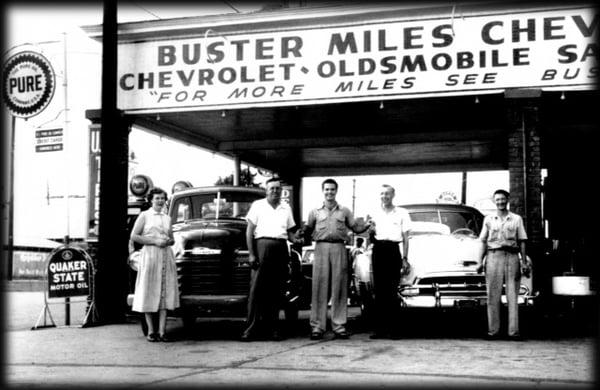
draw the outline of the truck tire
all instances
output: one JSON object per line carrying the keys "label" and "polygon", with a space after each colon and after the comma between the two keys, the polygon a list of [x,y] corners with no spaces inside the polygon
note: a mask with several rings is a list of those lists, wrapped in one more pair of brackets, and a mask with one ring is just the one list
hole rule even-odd
{"label": "truck tire", "polygon": [[299,309],[294,305],[288,305],[288,306],[284,308],[284,311],[286,322],[291,323],[297,322],[299,317]]}
{"label": "truck tire", "polygon": [[193,312],[192,310],[188,309],[187,310],[183,310],[181,318],[182,318],[182,322],[185,330],[187,331],[191,331],[194,327],[196,322],[196,316]]}

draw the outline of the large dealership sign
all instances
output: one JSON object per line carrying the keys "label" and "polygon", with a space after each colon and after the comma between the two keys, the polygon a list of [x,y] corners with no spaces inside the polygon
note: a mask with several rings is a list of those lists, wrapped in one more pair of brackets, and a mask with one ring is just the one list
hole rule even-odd
{"label": "large dealership sign", "polygon": [[196,38],[124,43],[119,45],[118,88],[118,108],[131,111],[174,110],[208,110],[224,108],[281,105],[293,105],[360,100],[379,100],[438,95],[493,93],[509,88],[594,89],[598,77],[597,58],[598,13],[590,7],[549,11],[525,12],[382,22],[371,22],[333,27],[291,29],[223,36],[208,33]]}
{"label": "large dealership sign", "polygon": [[4,101],[8,109],[13,116],[24,118],[28,118],[36,115],[43,111],[50,102],[54,94],[55,88],[55,74],[50,62],[42,55],[36,52],[30,51],[25,51],[16,54],[9,58],[4,65],[3,82],[3,95]]}

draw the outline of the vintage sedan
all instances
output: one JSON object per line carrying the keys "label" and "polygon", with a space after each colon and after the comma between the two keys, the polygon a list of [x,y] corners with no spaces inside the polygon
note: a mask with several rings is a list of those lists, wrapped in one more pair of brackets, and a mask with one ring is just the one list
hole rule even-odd
{"label": "vintage sedan", "polygon": [[[398,289],[398,295],[402,306],[406,308],[432,308],[451,309],[474,308],[487,305],[485,275],[476,273],[481,244],[477,237],[482,228],[483,216],[477,209],[464,205],[435,203],[402,205],[409,213],[411,220],[409,255],[410,273],[402,276]],[[356,255],[354,261],[354,271],[355,279],[361,298],[361,306],[366,313],[372,303],[372,278],[370,253],[368,249]],[[520,305],[532,305],[535,295],[532,290],[532,277],[530,273],[529,277],[522,277],[518,301]],[[502,300],[506,304],[506,298],[503,293]]]}
{"label": "vintage sedan", "polygon": [[[181,316],[185,327],[194,324],[197,317],[206,316],[233,317],[245,317],[247,309],[247,301],[250,284],[250,269],[245,235],[247,224],[245,217],[253,201],[264,198],[266,193],[260,188],[225,186],[188,188],[172,194],[168,213],[171,218],[175,242],[173,246],[177,268],[181,307],[174,314]],[[302,282],[297,270],[300,270],[300,259],[297,253],[290,251],[291,259],[283,306],[287,319],[297,320],[300,300],[298,294],[304,290],[296,286]],[[141,321],[142,329],[146,332],[145,321]],[[127,299],[130,306],[132,301],[132,293]]]}

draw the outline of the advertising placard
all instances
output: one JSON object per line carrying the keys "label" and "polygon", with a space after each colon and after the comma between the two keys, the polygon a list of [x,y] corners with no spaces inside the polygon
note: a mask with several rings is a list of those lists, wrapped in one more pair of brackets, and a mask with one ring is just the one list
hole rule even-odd
{"label": "advertising placard", "polygon": [[55,75],[51,64],[42,54],[31,51],[25,51],[16,54],[9,58],[4,65],[3,82],[3,99],[8,109],[13,116],[24,118],[28,118],[38,114],[44,110],[51,101],[55,91]]}
{"label": "advertising placard", "polygon": [[13,269],[12,274],[14,279],[42,279],[45,277],[46,269],[46,263],[48,252],[24,250],[14,250],[13,255]]}
{"label": "advertising placard", "polygon": [[80,296],[86,296],[90,295],[91,278],[93,274],[93,267],[92,260],[83,249],[68,245],[64,245],[51,252],[48,258],[47,274],[48,278],[48,298],[56,298]]}
{"label": "advertising placard", "polygon": [[282,186],[281,201],[287,203],[293,210],[293,186],[283,183],[282,182]]}
{"label": "advertising placard", "polygon": [[396,99],[435,96],[494,93],[513,88],[560,89],[595,89],[598,76],[597,60],[598,10],[590,7],[574,7],[569,9],[466,15],[459,17],[437,15],[429,17],[360,22],[342,22],[336,26],[279,28],[222,36],[215,34],[195,37],[119,43],[118,54],[118,108],[132,112],[151,112],[155,110],[211,110],[227,108],[282,106],[352,101]]}
{"label": "advertising placard", "polygon": [[100,132],[101,126],[96,124],[91,124],[89,127],[90,134],[89,155],[89,175],[88,202],[88,240],[98,239],[99,215],[100,189],[100,154],[101,150],[100,145]]}

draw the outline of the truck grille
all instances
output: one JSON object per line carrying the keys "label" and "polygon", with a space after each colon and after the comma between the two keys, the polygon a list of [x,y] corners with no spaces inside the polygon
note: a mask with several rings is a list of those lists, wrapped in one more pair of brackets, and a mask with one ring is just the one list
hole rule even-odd
{"label": "truck grille", "polygon": [[234,258],[227,256],[208,256],[199,255],[182,258],[177,260],[177,268],[180,293],[183,295],[247,295],[249,291],[250,281],[250,269],[247,256],[241,255]]}

